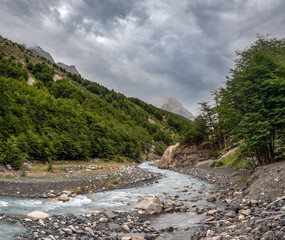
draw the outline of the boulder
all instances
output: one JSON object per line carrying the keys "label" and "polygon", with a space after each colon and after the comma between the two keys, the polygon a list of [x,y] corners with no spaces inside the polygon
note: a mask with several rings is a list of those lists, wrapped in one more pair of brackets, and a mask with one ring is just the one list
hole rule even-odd
{"label": "boulder", "polygon": [[166,149],[161,159],[154,164],[156,166],[160,168],[172,168],[174,164],[174,159],[173,159],[175,152],[176,148],[180,145],[179,144],[178,142],[177,144],[170,146]]}
{"label": "boulder", "polygon": [[7,164],[6,167],[8,170],[12,171],[13,169],[10,164]]}
{"label": "boulder", "polygon": [[39,211],[35,211],[30,213],[29,214],[28,212],[27,217],[37,219],[42,219],[50,217],[50,215],[46,213]]}
{"label": "boulder", "polygon": [[142,213],[149,214],[161,213],[163,205],[159,198],[156,196],[145,196],[138,200],[138,201],[135,205],[130,211]]}
{"label": "boulder", "polygon": [[67,194],[63,194],[59,196],[58,200],[61,201],[66,202],[64,201],[69,201],[69,198]]}
{"label": "boulder", "polygon": [[107,211],[106,214],[107,218],[112,219],[116,217],[116,213],[115,215],[112,211]]}
{"label": "boulder", "polygon": [[23,168],[26,170],[30,170],[32,166],[30,163],[26,162],[24,163],[23,164]]}

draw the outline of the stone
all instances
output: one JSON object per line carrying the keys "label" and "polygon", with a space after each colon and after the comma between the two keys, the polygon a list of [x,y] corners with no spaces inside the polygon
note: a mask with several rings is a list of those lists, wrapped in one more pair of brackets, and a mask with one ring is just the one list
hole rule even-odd
{"label": "stone", "polygon": [[207,200],[209,202],[215,202],[217,199],[215,197],[211,196],[212,197],[208,197]]}
{"label": "stone", "polygon": [[206,211],[204,209],[196,208],[196,210],[195,210],[197,214],[202,214]]}
{"label": "stone", "polygon": [[94,236],[94,233],[92,229],[88,227],[85,227],[84,230],[89,234],[92,236]]}
{"label": "stone", "polygon": [[72,235],[73,231],[69,228],[63,228],[62,231],[64,232],[68,235]]}
{"label": "stone", "polygon": [[108,211],[107,210],[106,215],[109,219],[112,219],[116,217],[116,213],[115,215],[112,211]]}
{"label": "stone", "polygon": [[149,234],[147,234],[143,237],[147,240],[152,240],[156,238],[154,235],[147,233]]}
{"label": "stone", "polygon": [[133,235],[131,239],[134,240],[145,240],[145,238],[135,235],[134,236]]}
{"label": "stone", "polygon": [[59,196],[58,200],[61,201],[66,202],[64,201],[69,201],[69,198],[67,194],[63,194]]}
{"label": "stone", "polygon": [[239,214],[239,220],[241,221],[245,220],[245,216],[241,214],[240,216]]}
{"label": "stone", "polygon": [[12,165],[7,164],[6,167],[8,170],[12,171],[14,169],[10,166]]}
{"label": "stone", "polygon": [[227,212],[225,216],[227,217],[234,218],[236,216],[236,212],[234,211],[231,211]]}
{"label": "stone", "polygon": [[213,210],[209,210],[207,213],[207,215],[213,215],[219,211],[215,209]]}
{"label": "stone", "polygon": [[70,225],[69,227],[72,231],[76,233],[78,231],[73,227],[75,226]]}
{"label": "stone", "polygon": [[101,218],[100,217],[99,222],[104,223],[106,223],[110,220],[107,218],[103,218],[105,217]]}
{"label": "stone", "polygon": [[46,213],[39,211],[35,211],[30,213],[29,214],[28,212],[27,217],[37,219],[42,219],[50,217],[50,215]]}
{"label": "stone", "polygon": [[145,196],[138,200],[138,201],[135,205],[131,210],[131,211],[136,212],[150,214],[161,213],[163,205],[159,198],[156,196]]}
{"label": "stone", "polygon": [[122,237],[121,240],[132,240],[132,237]]}
{"label": "stone", "polygon": [[252,199],[250,200],[251,204],[257,204],[259,202],[256,200]]}
{"label": "stone", "polygon": [[241,198],[242,196],[242,192],[235,191],[233,195],[233,196],[237,198]]}
{"label": "stone", "polygon": [[210,239],[213,240],[221,240],[221,237],[219,236],[214,236]]}
{"label": "stone", "polygon": [[26,162],[24,163],[23,164],[23,168],[26,170],[30,170],[32,166],[30,163]]}
{"label": "stone", "polygon": [[237,225],[230,225],[232,226],[228,226],[227,229],[234,231],[237,229]]}
{"label": "stone", "polygon": [[123,226],[122,224],[122,228],[125,232],[129,233],[131,231],[128,225],[124,224]]}
{"label": "stone", "polygon": [[206,233],[206,237],[212,237],[214,235],[214,231],[209,229],[208,229]]}
{"label": "stone", "polygon": [[244,215],[249,216],[251,212],[251,210],[249,209],[245,209],[247,210],[241,210],[240,213]]}

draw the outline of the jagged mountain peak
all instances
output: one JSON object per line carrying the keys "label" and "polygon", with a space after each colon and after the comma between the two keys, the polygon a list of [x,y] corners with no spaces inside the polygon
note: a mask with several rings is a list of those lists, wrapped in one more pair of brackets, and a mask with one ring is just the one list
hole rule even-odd
{"label": "jagged mountain peak", "polygon": [[194,115],[190,112],[176,99],[172,97],[170,97],[168,101],[169,102],[164,104],[160,107],[163,109],[176,114],[184,117],[192,121],[195,119]]}
{"label": "jagged mountain peak", "polygon": [[45,58],[53,63],[55,63],[54,59],[52,58],[51,54],[44,50],[39,46],[33,46],[28,49],[33,52],[35,54]]}

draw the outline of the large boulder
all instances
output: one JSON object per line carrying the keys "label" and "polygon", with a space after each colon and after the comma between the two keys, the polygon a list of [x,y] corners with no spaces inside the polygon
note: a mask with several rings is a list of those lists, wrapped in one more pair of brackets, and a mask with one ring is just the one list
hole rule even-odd
{"label": "large boulder", "polygon": [[46,213],[39,211],[35,211],[30,213],[29,214],[28,212],[27,217],[37,219],[42,219],[50,217],[50,215]]}
{"label": "large boulder", "polygon": [[32,164],[27,162],[26,161],[23,165],[23,168],[26,170],[30,170],[32,166]]}
{"label": "large boulder", "polygon": [[140,198],[133,208],[132,207],[131,211],[136,212],[147,214],[150,214],[161,213],[163,205],[159,198],[156,196],[147,196]]}
{"label": "large boulder", "polygon": [[171,146],[170,146],[166,149],[161,159],[157,162],[154,165],[160,168],[169,168],[173,167],[174,161],[173,156],[174,158],[175,151],[178,146],[179,146],[179,143],[176,144]]}
{"label": "large boulder", "polygon": [[59,196],[58,200],[61,201],[66,202],[64,201],[69,201],[69,198],[67,194],[63,194]]}

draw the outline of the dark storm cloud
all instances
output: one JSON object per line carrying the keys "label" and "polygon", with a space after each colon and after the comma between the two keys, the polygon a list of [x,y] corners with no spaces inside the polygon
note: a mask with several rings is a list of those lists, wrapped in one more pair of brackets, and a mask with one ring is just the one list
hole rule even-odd
{"label": "dark storm cloud", "polygon": [[203,99],[209,100],[211,89],[221,86],[231,66],[237,49],[243,49],[255,40],[256,33],[264,35],[269,33],[277,37],[283,37],[285,32],[284,26],[285,20],[285,4],[283,0],[218,0],[214,1],[206,0],[120,0],[53,0],[49,1],[33,0],[1,0],[0,5],[0,34],[20,43],[38,44],[51,53],[56,61],[60,61],[70,64],[75,64],[84,77],[92,80],[130,96],[138,97],[148,102],[159,105],[170,96],[175,97],[193,112],[197,113],[197,102]]}

